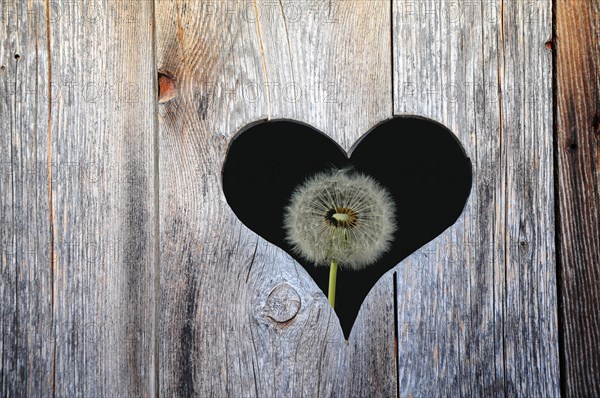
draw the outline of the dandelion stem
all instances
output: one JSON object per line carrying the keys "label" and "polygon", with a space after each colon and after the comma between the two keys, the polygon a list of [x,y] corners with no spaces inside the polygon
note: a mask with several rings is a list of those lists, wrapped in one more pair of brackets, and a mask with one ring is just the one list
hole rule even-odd
{"label": "dandelion stem", "polygon": [[333,309],[334,307],[335,309],[335,298],[336,288],[337,268],[337,264],[332,258],[331,262],[329,278],[328,296],[328,300]]}

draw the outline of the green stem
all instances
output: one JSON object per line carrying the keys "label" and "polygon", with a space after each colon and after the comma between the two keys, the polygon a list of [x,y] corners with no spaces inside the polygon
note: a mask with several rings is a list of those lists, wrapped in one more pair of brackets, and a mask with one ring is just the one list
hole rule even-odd
{"label": "green stem", "polygon": [[335,309],[335,298],[336,288],[337,268],[337,264],[332,258],[331,262],[329,278],[328,296],[328,300],[333,309],[334,307]]}

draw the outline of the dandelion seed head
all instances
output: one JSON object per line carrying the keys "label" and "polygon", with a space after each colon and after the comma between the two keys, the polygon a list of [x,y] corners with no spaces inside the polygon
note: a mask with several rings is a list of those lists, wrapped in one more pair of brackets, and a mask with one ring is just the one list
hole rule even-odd
{"label": "dandelion seed head", "polygon": [[395,208],[391,195],[372,177],[347,169],[334,169],[319,173],[309,178],[294,191],[289,204],[285,209],[284,224],[286,239],[296,254],[318,265],[329,265],[332,260],[339,264],[341,268],[361,269],[374,263],[389,249],[396,228],[395,219]]}

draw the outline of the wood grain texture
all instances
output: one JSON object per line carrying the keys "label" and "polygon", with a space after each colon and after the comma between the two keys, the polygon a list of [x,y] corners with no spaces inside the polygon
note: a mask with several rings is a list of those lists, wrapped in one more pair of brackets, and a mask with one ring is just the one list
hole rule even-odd
{"label": "wood grain texture", "polygon": [[159,69],[174,77],[179,95],[160,107],[160,235],[161,242],[160,393],[166,396],[342,396],[396,396],[392,279],[389,273],[371,293],[347,345],[338,322],[325,297],[299,264],[278,248],[271,245],[241,224],[225,201],[221,185],[221,169],[230,141],[242,127],[257,120],[287,118],[312,124],[336,140],[346,150],[373,125],[391,116],[390,24],[390,3],[385,1],[309,2],[237,2],[157,1],[157,56]]}
{"label": "wood grain texture", "polygon": [[552,32],[551,1],[521,2],[517,1],[459,2],[432,1],[421,3],[394,1],[394,109],[397,114],[415,114],[438,120],[455,132],[473,163],[473,190],[464,212],[455,225],[407,259],[398,269],[399,381],[400,395],[429,396],[559,396],[559,383],[553,199],[552,127],[552,72],[551,53],[544,47]]}
{"label": "wood grain texture", "polygon": [[47,175],[49,166],[47,144],[51,110],[48,98],[49,87],[46,83],[49,72],[49,51],[46,36],[46,20],[43,7],[40,14],[33,16],[27,14],[27,7],[13,2],[1,1],[0,7],[2,11],[0,29],[0,127],[1,172],[0,185],[0,245],[1,267],[0,290],[1,299],[0,362],[0,396],[52,395],[53,360],[55,348],[53,341],[52,277],[50,239],[51,234]]}
{"label": "wood grain texture", "polygon": [[[231,396],[235,397],[390,396],[560,396],[559,379],[552,116],[552,53],[545,45],[552,35],[551,0],[429,1],[204,1],[188,0],[68,2],[0,0],[0,396]],[[245,227],[226,204],[221,185],[221,170],[229,144],[241,127],[265,119],[294,119],[317,127],[347,150],[374,124],[398,114],[420,115],[440,121],[455,132],[473,163],[473,190],[464,212],[455,225],[382,277],[365,301],[348,343],[323,293],[292,258]],[[560,309],[562,332],[562,392],[567,397],[600,395],[599,315],[600,213],[598,137],[600,79],[598,75],[598,1],[556,2],[556,166]],[[156,105],[156,66],[172,78],[175,88]]]}
{"label": "wood grain texture", "polygon": [[154,216],[154,144],[155,74],[153,61],[152,2],[4,2],[1,7],[3,20],[0,55],[2,90],[2,152],[7,154],[2,163],[2,339],[0,374],[2,396],[154,396]]}
{"label": "wood grain texture", "polygon": [[600,313],[598,309],[600,302],[600,176],[600,58],[600,3],[596,1],[585,1],[580,0],[570,2],[556,1],[556,31],[555,46],[556,78],[556,138],[558,210],[559,277],[561,297],[562,363],[563,397],[600,396]]}

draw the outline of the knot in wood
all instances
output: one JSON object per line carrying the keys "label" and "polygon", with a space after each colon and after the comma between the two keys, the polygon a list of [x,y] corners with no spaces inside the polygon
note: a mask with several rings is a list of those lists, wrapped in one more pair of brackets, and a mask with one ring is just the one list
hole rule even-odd
{"label": "knot in wood", "polygon": [[177,96],[177,89],[174,81],[171,76],[164,72],[158,72],[158,100],[160,104],[165,103],[169,101]]}
{"label": "knot in wood", "polygon": [[297,291],[293,287],[286,283],[282,283],[274,288],[268,296],[263,309],[263,314],[278,323],[286,323],[293,319],[298,313],[301,306],[301,299]]}

